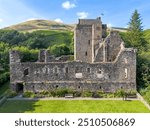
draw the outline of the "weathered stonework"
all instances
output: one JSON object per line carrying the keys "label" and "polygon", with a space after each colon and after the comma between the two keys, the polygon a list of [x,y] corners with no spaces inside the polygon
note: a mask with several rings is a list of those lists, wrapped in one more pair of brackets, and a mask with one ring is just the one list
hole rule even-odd
{"label": "weathered stonework", "polygon": [[132,48],[124,48],[124,43],[117,32],[112,32],[106,37],[106,25],[103,25],[100,18],[95,19],[84,19],[80,20],[75,29],[74,38],[75,45],[74,49],[75,54],[74,55],[75,61],[67,61],[68,57],[66,56],[56,59],[49,54],[47,50],[41,50],[39,53],[39,60],[36,62],[21,62],[20,56],[18,51],[10,51],[10,78],[11,88],[15,91],[19,92],[20,90],[25,91],[31,91],[36,92],[44,90],[49,90],[63,87],[72,88],[79,91],[88,90],[94,91],[98,90],[102,90],[106,92],[113,92],[121,88],[125,90],[136,90],[136,50]]}

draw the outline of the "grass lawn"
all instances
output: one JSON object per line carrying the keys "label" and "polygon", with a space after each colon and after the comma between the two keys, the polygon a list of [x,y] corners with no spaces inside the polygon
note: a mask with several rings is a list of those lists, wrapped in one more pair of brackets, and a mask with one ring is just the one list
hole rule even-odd
{"label": "grass lawn", "polygon": [[26,113],[149,113],[150,111],[139,101],[134,101],[110,100],[49,100],[31,101],[21,101],[17,100],[15,101],[8,101],[1,106],[0,108],[0,112],[3,113]]}
{"label": "grass lawn", "polygon": [[9,82],[5,83],[4,85],[0,86],[0,96],[3,95],[8,91],[9,87]]}

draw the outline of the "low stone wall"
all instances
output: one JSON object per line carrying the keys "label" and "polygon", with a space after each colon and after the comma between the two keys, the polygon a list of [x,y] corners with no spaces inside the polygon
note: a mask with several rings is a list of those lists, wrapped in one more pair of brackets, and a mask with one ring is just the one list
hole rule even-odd
{"label": "low stone wall", "polygon": [[[133,84],[132,86],[130,82],[129,83],[121,82],[123,83],[117,82],[104,82],[106,83],[100,82],[84,81],[77,81],[79,82],[71,81],[54,81],[52,82],[44,82],[40,83],[42,82],[29,83],[29,82],[24,84],[23,89],[25,91],[31,91],[35,92],[35,91],[39,92],[37,91],[48,90],[54,90],[60,88],[68,88],[73,89],[79,91],[89,90],[90,91],[99,91],[110,92],[114,92],[120,89],[124,89],[126,91],[131,90],[135,90],[135,85]],[[15,91],[15,88],[14,89]]]}
{"label": "low stone wall", "polygon": [[137,98],[150,110],[150,106],[138,92],[137,94]]}

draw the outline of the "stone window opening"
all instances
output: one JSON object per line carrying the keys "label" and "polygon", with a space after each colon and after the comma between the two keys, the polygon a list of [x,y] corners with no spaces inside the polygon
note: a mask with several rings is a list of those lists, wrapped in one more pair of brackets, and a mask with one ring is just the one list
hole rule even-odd
{"label": "stone window opening", "polygon": [[78,85],[78,89],[81,89],[80,85],[79,87]]}
{"label": "stone window opening", "polygon": [[60,86],[58,85],[54,86],[57,88]]}
{"label": "stone window opening", "polygon": [[55,67],[54,69],[54,73],[58,73],[58,68]]}
{"label": "stone window opening", "polygon": [[88,40],[88,45],[90,45],[90,40]]}
{"label": "stone window opening", "polygon": [[125,69],[125,79],[129,78],[128,77],[128,71],[126,67]]}
{"label": "stone window opening", "polygon": [[83,68],[79,66],[75,67],[75,73],[82,73]]}
{"label": "stone window opening", "polygon": [[87,72],[90,73],[91,71],[91,69],[89,68],[87,68]]}
{"label": "stone window opening", "polygon": [[65,73],[68,73],[69,71],[68,67],[65,68]]}
{"label": "stone window opening", "polygon": [[97,73],[100,74],[102,73],[102,70],[100,69],[98,69]]}
{"label": "stone window opening", "polygon": [[17,83],[16,86],[16,92],[19,93],[23,93],[24,87],[23,83]]}
{"label": "stone window opening", "polygon": [[24,71],[24,76],[30,75],[29,74],[29,68],[26,68]]}
{"label": "stone window opening", "polygon": [[85,53],[85,56],[87,56],[87,50]]}
{"label": "stone window opening", "polygon": [[99,88],[100,89],[102,89],[101,85]]}
{"label": "stone window opening", "polygon": [[128,63],[127,58],[124,58],[125,65],[126,64]]}

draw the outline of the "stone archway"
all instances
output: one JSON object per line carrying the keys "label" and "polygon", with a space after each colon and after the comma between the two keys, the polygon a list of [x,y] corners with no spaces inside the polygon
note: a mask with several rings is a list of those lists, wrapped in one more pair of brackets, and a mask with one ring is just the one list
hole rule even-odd
{"label": "stone archway", "polygon": [[23,93],[24,86],[23,83],[16,83],[16,92],[19,93]]}

